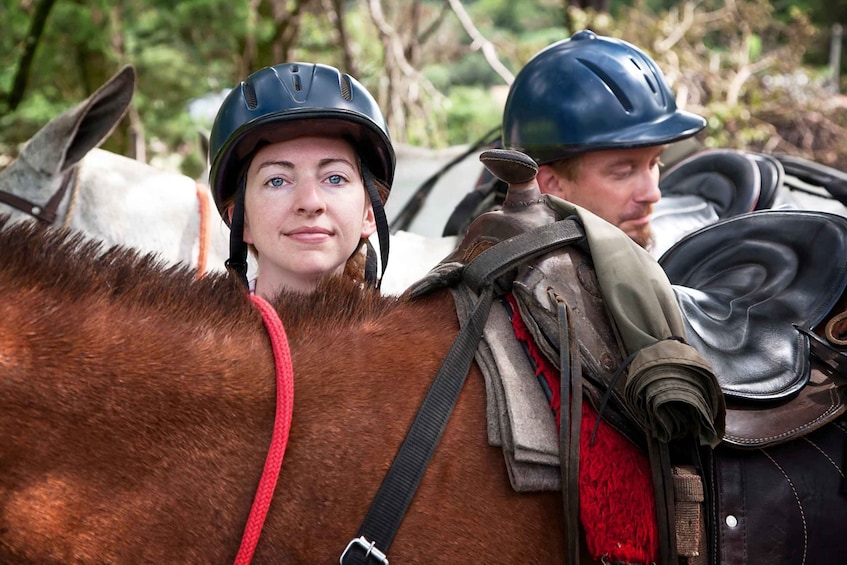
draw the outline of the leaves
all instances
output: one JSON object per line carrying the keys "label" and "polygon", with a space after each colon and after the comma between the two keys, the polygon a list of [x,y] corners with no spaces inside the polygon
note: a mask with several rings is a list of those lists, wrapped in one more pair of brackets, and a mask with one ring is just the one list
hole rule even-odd
{"label": "leaves", "polygon": [[[27,49],[26,36],[39,7],[54,0],[0,0],[0,152],[12,152],[53,116],[90,94],[123,64],[132,62],[139,70],[133,129],[144,132],[149,159],[159,151],[194,157],[198,129],[209,129],[210,123],[193,121],[188,110],[191,100],[228,88],[259,67],[290,60],[330,63],[352,73],[374,94],[386,114],[394,140],[430,146],[468,143],[500,121],[505,79],[545,46],[583,28],[626,39],[655,56],[683,106],[710,118],[703,141],[710,145],[789,151],[847,170],[842,130],[845,110],[841,104],[822,109],[822,100],[832,99],[826,74],[803,65],[806,48],[819,46],[822,35],[812,21],[824,13],[831,19],[843,2],[767,2],[760,0],[709,0],[682,2],[643,0],[616,2],[613,14],[567,7],[559,0],[464,0],[461,7],[469,20],[461,21],[455,0],[255,0],[240,3],[227,0],[56,1],[52,7],[34,56],[20,105],[12,111],[8,105],[16,70]],[[127,122],[117,131],[107,148],[130,155]]]}

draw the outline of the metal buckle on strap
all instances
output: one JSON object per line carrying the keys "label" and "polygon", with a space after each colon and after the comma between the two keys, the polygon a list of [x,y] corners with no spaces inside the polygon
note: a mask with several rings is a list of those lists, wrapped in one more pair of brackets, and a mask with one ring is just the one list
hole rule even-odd
{"label": "metal buckle on strap", "polygon": [[353,546],[357,546],[365,550],[365,560],[372,558],[382,565],[388,565],[389,562],[385,554],[375,547],[375,542],[370,542],[363,536],[350,541],[339,559],[339,564],[343,565],[345,556]]}

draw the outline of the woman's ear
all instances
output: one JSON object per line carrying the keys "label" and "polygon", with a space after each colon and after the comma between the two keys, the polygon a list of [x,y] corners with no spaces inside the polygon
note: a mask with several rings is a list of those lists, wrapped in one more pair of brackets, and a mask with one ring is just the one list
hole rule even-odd
{"label": "woman's ear", "polygon": [[375,233],[376,229],[375,214],[369,199],[366,199],[366,204],[363,219],[361,238],[366,239]]}

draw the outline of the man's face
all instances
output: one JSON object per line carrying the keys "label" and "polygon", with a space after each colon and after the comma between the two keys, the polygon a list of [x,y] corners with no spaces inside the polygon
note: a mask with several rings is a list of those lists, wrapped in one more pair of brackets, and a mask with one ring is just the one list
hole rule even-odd
{"label": "man's face", "polygon": [[642,148],[597,151],[581,155],[577,164],[575,179],[569,179],[557,173],[549,165],[541,166],[538,179],[542,192],[558,196],[590,211],[618,227],[643,248],[651,243],[652,206],[662,198],[658,187],[660,156],[666,145]]}

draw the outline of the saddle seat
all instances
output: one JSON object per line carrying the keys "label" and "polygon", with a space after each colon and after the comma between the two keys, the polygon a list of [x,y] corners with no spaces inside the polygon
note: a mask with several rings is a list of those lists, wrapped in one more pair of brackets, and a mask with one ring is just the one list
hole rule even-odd
{"label": "saddle seat", "polygon": [[725,442],[746,447],[759,447],[788,440],[830,422],[845,411],[844,381],[810,353],[810,332],[819,327],[838,302],[847,286],[847,218],[823,212],[791,210],[762,210],[723,220],[686,236],[659,259],[673,286],[683,313],[687,339],[712,363],[727,402]]}

